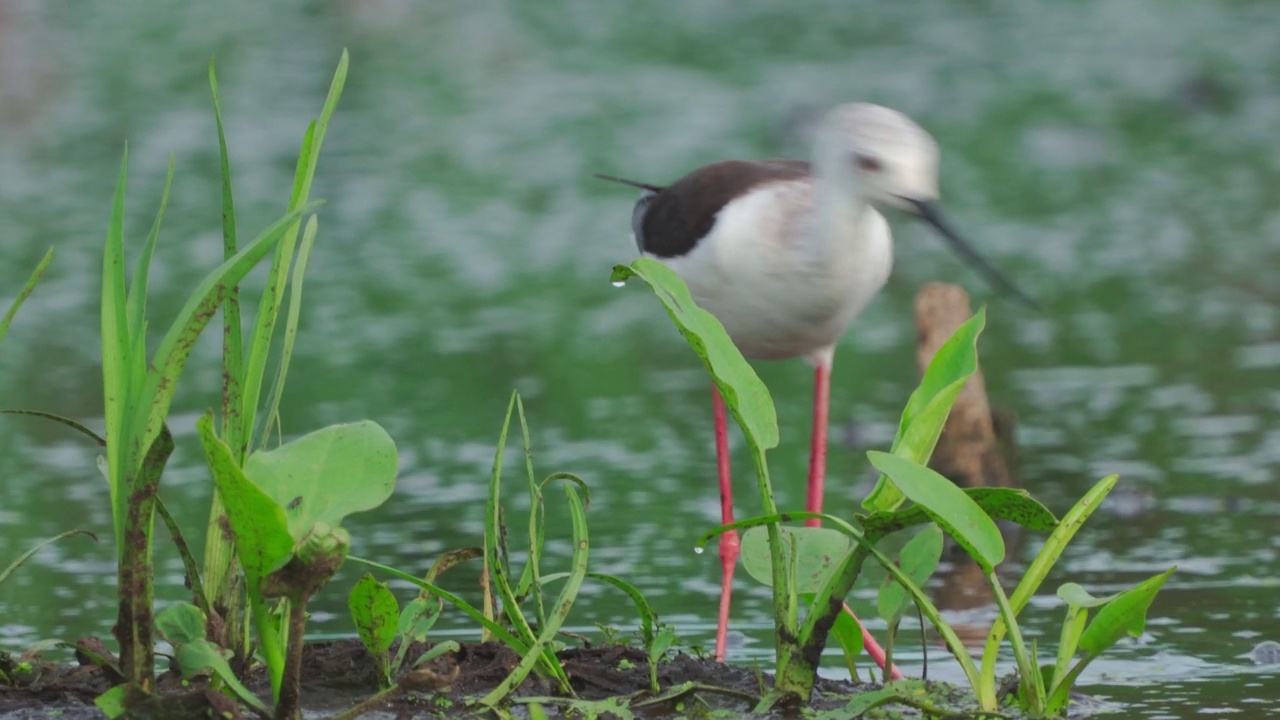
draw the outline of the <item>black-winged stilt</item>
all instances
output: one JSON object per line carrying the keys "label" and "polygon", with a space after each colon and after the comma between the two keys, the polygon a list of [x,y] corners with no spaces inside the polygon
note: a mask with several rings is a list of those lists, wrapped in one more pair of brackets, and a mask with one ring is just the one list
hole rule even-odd
{"label": "black-winged stilt", "polygon": [[[1035,304],[991,266],[948,224],[936,206],[938,149],[933,137],[905,115],[885,107],[861,103],[840,106],[829,113],[818,127],[812,163],[791,160],[725,161],[701,167],[666,187],[603,176],[644,190],[633,211],[633,237],[640,251],[665,263],[684,280],[698,304],[716,316],[745,357],[770,360],[804,358],[816,368],[806,510],[822,511],[831,367],[837,342],[848,326],[886,283],[891,269],[893,244],[888,224],[876,207],[900,208],[929,222],[999,290]],[[739,536],[733,532],[721,535],[722,589],[715,656],[724,659],[732,579],[739,552]],[[713,385],[715,429],[723,523],[733,523],[733,514],[725,407]],[[883,668],[883,653],[864,629],[870,652]]]}

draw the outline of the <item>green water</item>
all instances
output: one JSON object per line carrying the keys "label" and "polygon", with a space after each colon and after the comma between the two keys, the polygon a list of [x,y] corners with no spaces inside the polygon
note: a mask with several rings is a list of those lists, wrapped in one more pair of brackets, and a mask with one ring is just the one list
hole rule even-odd
{"label": "green water", "polygon": [[[1083,690],[1123,704],[1106,717],[1183,718],[1220,713],[1259,718],[1279,695],[1276,666],[1253,666],[1247,651],[1277,634],[1280,502],[1274,475],[1280,462],[1280,290],[1273,271],[1280,258],[1280,7],[1272,2],[836,2],[465,3],[353,2],[55,4],[0,0],[0,296],[7,302],[50,243],[59,255],[0,350],[0,406],[48,409],[102,428],[96,305],[101,243],[122,142],[131,141],[130,230],[136,244],[146,230],[172,152],[178,173],[152,280],[154,317],[166,323],[192,282],[220,260],[216,145],[204,72],[217,55],[243,232],[254,232],[284,207],[301,130],[319,106],[341,47],[351,48],[351,77],[324,150],[314,194],[326,199],[283,416],[289,434],[366,416],[385,425],[401,448],[400,488],[387,506],[350,523],[357,554],[422,571],[441,550],[479,543],[483,492],[505,402],[513,386],[525,395],[539,472],[574,471],[591,485],[592,566],[633,580],[689,643],[711,645],[719,570],[714,553],[694,555],[693,539],[718,519],[706,378],[656,302],[637,287],[611,288],[608,268],[634,256],[627,235],[632,193],[589,177],[603,171],[662,183],[715,158],[806,154],[806,120],[835,103],[864,98],[902,109],[935,133],[943,149],[942,196],[957,225],[1047,308],[1041,315],[997,299],[923,228],[899,220],[896,276],[841,344],[834,381],[828,509],[849,512],[872,481],[863,452],[887,445],[915,375],[911,295],[927,280],[955,280],[992,306],[982,356],[992,401],[1016,409],[1025,484],[1060,512],[1102,474],[1121,473],[1122,487],[1079,537],[1048,586],[1070,579],[1106,594],[1176,563],[1180,568],[1154,606],[1146,631],[1085,673]],[[0,559],[72,526],[98,531],[104,543],[73,540],[44,551],[0,590],[0,647],[16,650],[40,638],[106,634],[114,618],[110,517],[92,449],[56,424],[0,417]],[[220,380],[215,336],[201,341],[174,403],[177,444],[162,494],[194,537],[204,520],[210,488],[193,435],[194,417],[215,403]],[[799,362],[758,365],[778,400],[784,442],[771,458],[783,508],[802,504],[810,373]],[[736,660],[769,663],[768,594],[741,579],[734,609]],[[622,597],[588,586],[575,612],[578,629],[635,624]],[[358,572],[352,565],[315,604],[316,632],[350,633],[344,594]],[[967,606],[954,575],[937,589],[954,622],[987,624],[993,609]],[[1028,608],[1029,630],[1052,645],[1061,608],[1048,596]],[[167,548],[158,554],[163,600],[182,598],[180,562]],[[549,567],[566,558],[567,516],[552,506]],[[748,463],[739,457],[740,513],[753,512]],[[960,679],[934,647],[930,676]],[[475,594],[475,569],[465,569],[451,582]],[[455,615],[443,631],[472,638],[471,626]],[[901,659],[917,673],[921,654],[910,645]],[[526,508],[513,481],[511,509]]]}

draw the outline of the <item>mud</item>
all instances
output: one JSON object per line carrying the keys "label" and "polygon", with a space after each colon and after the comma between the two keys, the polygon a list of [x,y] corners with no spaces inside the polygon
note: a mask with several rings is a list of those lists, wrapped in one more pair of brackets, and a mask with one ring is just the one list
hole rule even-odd
{"label": "mud", "polygon": [[[571,683],[572,696],[561,692],[554,682],[533,674],[511,695],[510,712],[523,717],[530,702],[536,702],[552,716],[619,717],[606,711],[610,702],[644,717],[741,717],[748,714],[755,702],[772,687],[772,675],[752,669],[720,663],[679,653],[658,666],[658,682],[664,694],[691,682],[686,693],[656,701],[651,689],[647,656],[641,648],[607,645],[566,649],[558,654]],[[366,708],[374,718],[464,717],[477,715],[475,702],[501,683],[517,665],[520,658],[507,647],[494,643],[467,643],[398,678],[398,690]],[[103,718],[103,714],[93,705],[93,699],[114,683],[98,666],[35,663],[29,672],[14,674],[18,687],[0,686],[0,718],[6,720]],[[380,691],[374,662],[357,640],[309,643],[304,656],[302,696],[307,717],[330,717],[355,706]],[[235,706],[198,679],[186,684],[173,672],[159,675],[155,699],[130,715],[138,718],[255,717],[252,712]],[[874,686],[820,679],[810,707],[816,710],[842,709],[850,698]],[[255,670],[245,684],[266,700],[271,694],[263,671]],[[412,647],[408,657],[417,657],[430,646]],[[781,715],[789,715],[799,708],[781,708]]]}

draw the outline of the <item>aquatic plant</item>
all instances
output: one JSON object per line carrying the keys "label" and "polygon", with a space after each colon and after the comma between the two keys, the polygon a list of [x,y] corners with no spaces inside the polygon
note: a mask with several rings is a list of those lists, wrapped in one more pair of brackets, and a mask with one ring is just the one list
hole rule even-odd
{"label": "aquatic plant", "polygon": [[[698,549],[722,533],[741,530],[744,565],[754,578],[772,588],[778,674],[774,693],[763,700],[759,711],[789,695],[810,698],[822,652],[843,610],[844,602],[868,557],[884,567],[892,580],[881,587],[878,609],[893,629],[911,601],[943,638],[962,667],[982,711],[995,712],[999,704],[994,669],[1001,642],[1008,633],[1018,670],[1018,703],[1031,717],[1058,716],[1065,712],[1069,691],[1082,668],[1126,633],[1140,633],[1150,603],[1172,568],[1115,597],[1098,601],[1071,584],[1059,592],[1069,604],[1056,663],[1041,669],[1035,650],[1026,643],[1015,619],[1044,579],[1072,536],[1115,483],[1115,475],[1103,480],[1060,521],[1023,491],[1003,488],[963,490],[926,466],[954,401],[977,367],[976,341],[986,321],[981,309],[939,349],[906,405],[890,452],[868,451],[870,463],[884,474],[862,505],[868,512],[846,520],[826,513],[778,513],[772,494],[765,452],[777,443],[776,416],[767,390],[714,317],[697,306],[680,278],[657,261],[644,258],[613,268],[614,285],[639,277],[650,287],[711,374],[728,407],[742,429],[755,464],[763,515],[716,528],[698,539]],[[990,630],[979,670],[956,635],[921,588],[936,568],[941,552],[941,529],[978,563],[998,605],[999,617]],[[996,518],[1052,533],[1010,596],[1006,594],[994,571],[1006,556]],[[897,562],[876,546],[890,535],[919,524],[928,526],[905,545]],[[849,658],[859,649],[847,626],[836,633]],[[830,528],[784,527],[781,523],[820,517]],[[906,697],[892,682],[878,703]],[[1090,607],[1101,607],[1093,622],[1085,625]],[[1085,655],[1078,663],[1070,663],[1079,649]],[[801,604],[809,608],[801,621]]]}

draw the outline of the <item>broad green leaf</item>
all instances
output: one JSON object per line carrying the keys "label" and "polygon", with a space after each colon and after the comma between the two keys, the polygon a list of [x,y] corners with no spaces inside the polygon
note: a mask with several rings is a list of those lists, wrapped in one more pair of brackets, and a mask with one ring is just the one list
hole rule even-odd
{"label": "broad green leaf", "polygon": [[297,439],[270,451],[260,451],[251,455],[245,465],[245,474],[268,496],[287,511],[289,533],[296,540],[302,538],[317,521],[337,528],[347,515],[378,507],[392,494],[397,472],[397,458],[395,444],[385,430],[371,420],[356,423],[330,426]]}
{"label": "broad green leaf", "polygon": [[650,286],[691,346],[710,371],[728,407],[752,444],[764,449],[775,447],[778,442],[778,430],[775,410],[767,388],[730,339],[720,322],[710,313],[697,306],[684,282],[671,270],[659,261],[642,257],[627,265],[615,265],[611,279],[616,283],[621,283],[635,276]]}
{"label": "broad green leaf", "polygon": [[126,711],[125,702],[125,697],[128,689],[127,685],[122,684],[114,686],[95,698],[94,703],[110,720],[123,717]]}
{"label": "broad green leaf", "polygon": [[11,305],[0,320],[0,343],[2,343],[9,327],[17,311],[32,293],[36,285],[46,270],[54,255],[54,248],[50,247],[28,279]]}
{"label": "broad green leaf", "polygon": [[[899,554],[899,565],[917,588],[924,588],[928,580],[936,569],[943,550],[943,533],[936,524],[929,524],[904,545]],[[903,586],[891,576],[886,576],[878,595],[877,609],[880,617],[890,624],[896,623],[911,603],[911,596]]]}
{"label": "broad green leaf", "polygon": [[841,649],[851,677],[857,677],[855,662],[865,648],[865,639],[861,627],[851,614],[847,612],[841,612],[837,614],[829,636],[835,638]]}
{"label": "broad green leaf", "polygon": [[[801,595],[816,593],[824,586],[831,574],[838,569],[836,563],[844,557],[853,543],[848,536],[837,530],[827,528],[795,527],[779,527],[784,559],[795,557],[796,565],[793,575],[795,579],[794,592]],[[745,531],[741,537],[741,558],[744,568],[751,577],[768,587],[772,587],[773,580],[770,551],[765,526],[756,526]]]}
{"label": "broad green leaf", "polygon": [[[965,488],[964,492],[993,519],[1013,522],[1032,530],[1047,532],[1057,528],[1058,520],[1051,512],[1021,488]],[[883,537],[903,529],[930,521],[929,515],[919,506],[912,505],[890,512],[875,512],[868,516],[861,517],[860,521],[869,536]]]}
{"label": "broad green leaf", "polygon": [[881,452],[869,451],[868,456],[874,466],[889,477],[905,496],[921,507],[977,561],[985,573],[990,573],[1004,558],[1004,544],[998,528],[995,523],[966,493],[940,474],[906,459]]}
{"label": "broad green leaf", "polygon": [[270,714],[270,709],[254,694],[239,681],[216,645],[206,640],[200,640],[178,647],[175,653],[175,659],[184,677],[188,678],[207,672],[213,673],[232,690],[238,699],[263,714]]}
{"label": "broad green leaf", "polygon": [[159,634],[172,645],[178,646],[205,639],[206,634],[205,630],[206,616],[199,608],[192,604],[184,602],[169,606],[157,614],[155,622]]}
{"label": "broad green leaf", "polygon": [[1080,638],[1079,648],[1088,654],[1095,656],[1105,651],[1126,634],[1136,637],[1144,630],[1147,611],[1161,587],[1176,568],[1176,566],[1147,580],[1132,589],[1122,592],[1099,610]]}
{"label": "broad green leaf", "polygon": [[[954,401],[965,383],[977,369],[977,340],[985,325],[985,308],[980,308],[976,314],[957,329],[955,333],[938,350],[923,376],[920,384],[908,399],[891,450],[893,454],[925,465],[933,451]],[[877,485],[863,502],[863,508],[874,511],[890,511],[902,504],[903,496],[885,477],[881,477]]]}
{"label": "broad green leaf", "polygon": [[237,554],[250,582],[256,586],[266,577],[286,564],[293,555],[294,540],[289,531],[289,522],[283,507],[252,482],[236,464],[229,448],[214,434],[211,415],[207,413],[197,421],[197,427],[214,480],[221,495],[235,539]]}
{"label": "broad green leaf", "polygon": [[399,609],[397,600],[386,584],[375,579],[371,573],[366,572],[357,582],[349,594],[348,602],[352,617],[360,638],[366,649],[376,658],[384,655],[394,642],[397,632]]}

